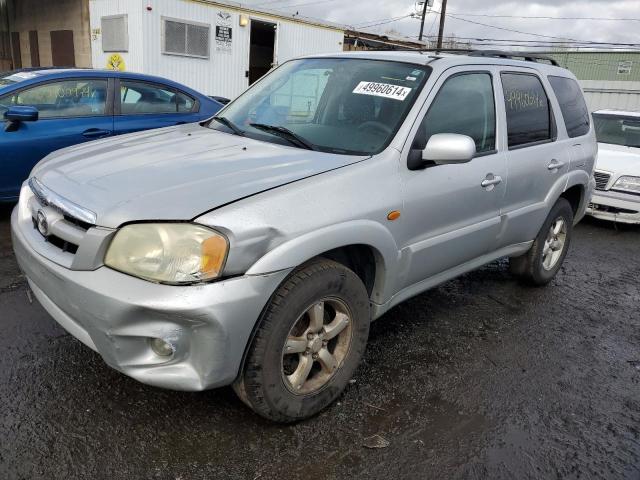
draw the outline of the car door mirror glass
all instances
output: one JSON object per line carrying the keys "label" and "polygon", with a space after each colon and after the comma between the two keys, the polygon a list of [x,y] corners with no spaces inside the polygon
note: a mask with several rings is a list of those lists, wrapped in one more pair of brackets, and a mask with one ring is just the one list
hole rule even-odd
{"label": "car door mirror glass", "polygon": [[39,112],[37,108],[30,106],[10,106],[4,114],[5,119],[11,122],[20,122],[37,121],[39,117]]}
{"label": "car door mirror glass", "polygon": [[476,145],[473,139],[469,136],[458,134],[441,133],[432,135],[428,141],[426,147],[422,152],[422,160],[427,163],[432,163],[439,165],[466,163],[472,160],[476,153]]}

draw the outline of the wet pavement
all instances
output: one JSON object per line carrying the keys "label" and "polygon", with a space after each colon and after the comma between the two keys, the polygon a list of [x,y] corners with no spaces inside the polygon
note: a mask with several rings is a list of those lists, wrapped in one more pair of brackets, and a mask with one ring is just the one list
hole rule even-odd
{"label": "wet pavement", "polygon": [[[549,287],[534,289],[522,286],[509,277],[505,262],[497,262],[403,303],[373,324],[364,363],[340,401],[311,420],[292,426],[273,425],[252,414],[228,388],[201,393],[179,393],[145,386],[108,368],[98,355],[64,332],[31,298],[11,252],[7,208],[0,208],[0,479],[202,479],[479,478],[640,478],[640,228],[615,226],[590,220],[577,227],[571,251],[560,274]],[[364,446],[374,434],[389,442],[387,447],[373,450]]]}

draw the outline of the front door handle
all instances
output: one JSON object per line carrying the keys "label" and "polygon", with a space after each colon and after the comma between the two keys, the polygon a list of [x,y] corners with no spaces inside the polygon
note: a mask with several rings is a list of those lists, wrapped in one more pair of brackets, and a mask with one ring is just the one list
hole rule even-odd
{"label": "front door handle", "polygon": [[486,189],[490,191],[491,190],[502,182],[502,178],[499,176],[495,176],[492,174],[488,174],[486,178],[481,182],[481,186]]}
{"label": "front door handle", "polygon": [[557,171],[565,166],[565,163],[559,161],[555,159],[553,159],[549,164],[547,167],[548,170],[553,172]]}
{"label": "front door handle", "polygon": [[96,128],[92,128],[84,131],[82,134],[85,138],[91,138],[95,139],[98,138],[102,138],[111,135],[112,132],[109,130],[100,129]]}

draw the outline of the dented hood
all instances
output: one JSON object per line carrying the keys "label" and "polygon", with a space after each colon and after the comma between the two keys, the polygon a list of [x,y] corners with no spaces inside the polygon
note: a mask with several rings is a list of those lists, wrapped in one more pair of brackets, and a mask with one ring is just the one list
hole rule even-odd
{"label": "dented hood", "polygon": [[360,161],[368,157],[329,154],[258,141],[217,131],[195,124],[149,131],[79,145],[53,153],[38,164],[31,173],[47,188],[97,215],[97,225],[115,228],[126,222],[142,220],[188,220],[196,217],[204,212],[254,194]]}

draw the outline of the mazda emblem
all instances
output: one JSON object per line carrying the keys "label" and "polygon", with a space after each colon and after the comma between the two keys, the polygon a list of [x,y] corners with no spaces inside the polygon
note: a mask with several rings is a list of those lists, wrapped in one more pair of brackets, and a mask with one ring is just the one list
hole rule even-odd
{"label": "mazda emblem", "polygon": [[37,214],[37,228],[38,230],[42,235],[46,237],[47,236],[49,232],[48,231],[49,227],[48,222],[46,216],[42,210],[39,210]]}

